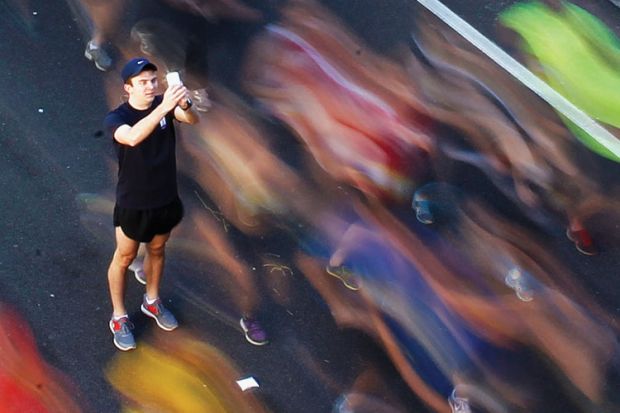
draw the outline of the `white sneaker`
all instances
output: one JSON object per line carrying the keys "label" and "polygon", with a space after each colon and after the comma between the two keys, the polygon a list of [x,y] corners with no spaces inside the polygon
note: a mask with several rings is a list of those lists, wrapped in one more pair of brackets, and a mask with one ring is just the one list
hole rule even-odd
{"label": "white sneaker", "polygon": [[130,264],[131,265],[127,268],[134,273],[134,277],[135,277],[137,281],[143,285],[146,285],[146,275],[144,271],[143,264],[143,262],[139,260],[135,260]]}

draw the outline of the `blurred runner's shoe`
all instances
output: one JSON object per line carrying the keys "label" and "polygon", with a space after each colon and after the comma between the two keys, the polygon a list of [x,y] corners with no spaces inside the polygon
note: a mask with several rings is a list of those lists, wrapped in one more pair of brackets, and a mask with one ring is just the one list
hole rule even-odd
{"label": "blurred runner's shoe", "polygon": [[138,282],[144,285],[146,285],[147,284],[146,279],[146,275],[143,268],[143,263],[139,261],[133,261],[128,268],[129,270],[133,272],[135,277]]}
{"label": "blurred runner's shoe", "polygon": [[212,105],[207,92],[205,88],[196,89],[191,91],[191,95],[194,105],[198,111],[203,112],[208,112]]}
{"label": "blurred runner's shoe", "polygon": [[345,287],[353,291],[356,291],[360,289],[360,286],[357,280],[355,275],[348,269],[344,266],[334,266],[328,265],[326,268],[326,272],[331,275],[341,280]]}
{"label": "blurred runner's shoe", "polygon": [[534,297],[534,292],[528,285],[526,277],[522,273],[520,269],[513,267],[507,273],[505,280],[506,285],[513,289],[520,300],[526,302],[532,301]]}
{"label": "blurred runner's shoe", "polygon": [[240,325],[244,332],[246,340],[252,344],[259,346],[264,345],[268,343],[267,335],[258,321],[250,318],[244,317],[240,319]]}
{"label": "blurred runner's shoe", "polygon": [[166,331],[172,331],[178,327],[178,323],[176,319],[172,313],[167,309],[164,306],[159,298],[157,299],[151,304],[148,303],[146,293],[143,298],[143,302],[141,306],[141,311],[147,316],[152,318],[156,321],[158,326],[162,329]]}
{"label": "blurred runner's shoe", "polygon": [[84,54],[87,59],[94,62],[95,66],[102,71],[107,71],[112,65],[112,60],[104,50],[99,46],[95,44],[91,41],[89,41],[86,47]]}
{"label": "blurred runner's shoe", "polygon": [[116,320],[113,318],[110,320],[109,325],[110,329],[114,336],[114,343],[117,348],[123,351],[127,351],[136,348],[136,345],[131,329],[133,329],[133,325],[126,316]]}
{"label": "blurred runner's shoe", "polygon": [[586,229],[582,229],[574,231],[567,227],[566,235],[568,239],[575,243],[577,250],[583,254],[592,256],[593,255],[597,255],[598,251],[595,246],[589,233]]}
{"label": "blurred runner's shoe", "polygon": [[417,190],[413,197],[413,201],[411,205],[415,211],[415,215],[418,220],[422,223],[428,225],[433,223],[434,221],[433,215],[430,208],[430,201],[421,195]]}
{"label": "blurred runner's shoe", "polygon": [[424,224],[428,225],[434,223],[434,218],[430,210],[429,205],[429,201],[425,200],[414,200],[414,208],[416,213],[416,217],[418,221]]}
{"label": "blurred runner's shoe", "polygon": [[472,413],[469,403],[468,399],[456,396],[456,389],[454,389],[448,399],[449,404],[453,413]]}

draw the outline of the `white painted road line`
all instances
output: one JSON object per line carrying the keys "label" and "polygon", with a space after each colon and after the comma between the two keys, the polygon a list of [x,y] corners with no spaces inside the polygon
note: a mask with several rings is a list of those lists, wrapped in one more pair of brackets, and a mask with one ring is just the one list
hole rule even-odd
{"label": "white painted road line", "polygon": [[438,0],[416,0],[422,5],[442,20],[501,67],[546,101],[559,112],[587,133],[616,156],[620,157],[620,140],[581,110],[561,95],[519,62],[513,58]]}

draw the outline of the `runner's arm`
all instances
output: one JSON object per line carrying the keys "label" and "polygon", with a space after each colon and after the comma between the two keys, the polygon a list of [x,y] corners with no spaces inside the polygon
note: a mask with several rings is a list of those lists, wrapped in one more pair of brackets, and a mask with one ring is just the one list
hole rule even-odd
{"label": "runner's arm", "polygon": [[162,102],[148,115],[132,126],[125,124],[118,127],[114,132],[114,139],[119,143],[131,146],[136,146],[147,138],[155,129],[166,115],[177,107],[177,103],[187,94],[186,89],[180,85],[175,85],[170,87],[165,91]]}
{"label": "runner's arm", "polygon": [[114,133],[114,139],[118,142],[122,144],[134,147],[143,141],[153,132],[167,112],[160,104],[158,107],[154,109],[151,113],[132,126],[125,124],[118,127]]}
{"label": "runner's arm", "polygon": [[[180,103],[174,110],[174,118],[180,122],[189,124],[193,125],[199,122],[199,117],[192,106],[185,109],[182,108]],[[186,105],[185,101],[183,104]]]}

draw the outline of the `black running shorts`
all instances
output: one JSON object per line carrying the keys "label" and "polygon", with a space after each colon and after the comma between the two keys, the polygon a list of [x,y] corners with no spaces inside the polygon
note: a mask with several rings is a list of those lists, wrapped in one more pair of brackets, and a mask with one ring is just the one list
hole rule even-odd
{"label": "black running shorts", "polygon": [[157,208],[144,210],[130,209],[115,206],[113,216],[114,227],[120,226],[125,235],[136,241],[147,243],[151,241],[155,235],[160,235],[169,233],[182,220],[184,213],[183,205],[178,196],[173,202],[165,206]]}

